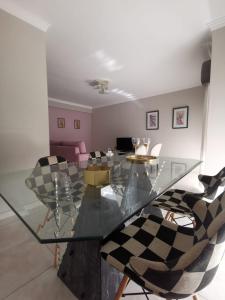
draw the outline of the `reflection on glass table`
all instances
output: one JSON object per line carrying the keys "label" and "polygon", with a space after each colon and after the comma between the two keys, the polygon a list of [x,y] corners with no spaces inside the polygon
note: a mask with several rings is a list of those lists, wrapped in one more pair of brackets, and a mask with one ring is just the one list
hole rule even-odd
{"label": "reflection on glass table", "polygon": [[[68,242],[62,261],[59,267],[58,276],[78,299],[88,300],[92,299],[99,300],[110,300],[115,298],[115,294],[121,279],[121,274],[102,260],[99,251],[103,238],[107,237],[116,229],[120,227],[144,208],[151,211],[151,201],[169,188],[196,167],[200,162],[196,160],[161,157],[156,161],[146,162],[142,164],[127,160],[124,156],[114,155],[113,157],[106,157],[77,166],[70,163],[41,167],[37,167],[33,170],[26,170],[0,175],[0,195],[27,227],[41,243],[51,243]],[[94,165],[98,166],[107,165],[110,173],[105,182],[98,186],[93,186],[85,182],[85,167]],[[100,168],[88,168],[91,170]]]}
{"label": "reflection on glass table", "polygon": [[184,159],[160,157],[157,166],[147,162],[142,164],[134,163],[126,160],[126,157],[116,155],[113,157],[106,157],[99,161],[91,162],[88,164],[106,165],[110,167],[110,183],[105,186],[95,186],[87,185],[84,181],[84,169],[72,163],[41,167],[37,167],[32,170],[26,170],[0,175],[0,192],[3,198],[24,223],[42,243],[70,241],[73,240],[103,238],[119,227],[126,221],[134,215],[139,212],[154,199],[198,165],[200,161],[188,159]]}

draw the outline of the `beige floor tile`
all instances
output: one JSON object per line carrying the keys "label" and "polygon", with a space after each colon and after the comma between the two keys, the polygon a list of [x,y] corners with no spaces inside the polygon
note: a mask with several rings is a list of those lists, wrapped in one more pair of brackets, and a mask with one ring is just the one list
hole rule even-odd
{"label": "beige floor tile", "polygon": [[5,219],[15,216],[15,215],[11,209],[10,211],[8,211],[0,213],[0,222]]}
{"label": "beige floor tile", "polygon": [[[138,285],[131,281],[127,287],[125,292],[128,293],[137,292],[141,292],[142,290]],[[143,296],[128,296],[121,299],[128,300],[146,300],[146,298],[143,294]],[[202,295],[198,295],[199,300],[221,300],[225,298],[218,299],[216,298],[207,298],[207,299],[203,296]],[[154,295],[149,295],[150,300],[165,300],[164,298]],[[187,298],[184,299],[186,300],[193,300],[192,296]]]}
{"label": "beige floor tile", "polygon": [[4,224],[8,224],[14,222],[15,221],[19,221],[18,217],[14,214],[13,215],[13,216],[6,218],[0,220],[0,226]]}
{"label": "beige floor tile", "polygon": [[205,298],[203,299],[212,300],[224,300],[225,298],[224,286],[225,270],[225,257],[224,257],[213,280],[206,288],[199,292],[199,296],[200,295]]}
{"label": "beige floor tile", "polygon": [[[130,281],[125,291],[125,293],[137,293],[142,292],[142,288],[132,281]],[[146,300],[146,299],[145,295],[135,295],[133,296],[127,296],[124,298],[121,299],[128,300]],[[149,298],[152,300],[159,300],[163,298],[160,298],[154,295],[149,295]]]}
{"label": "beige floor tile", "polygon": [[48,300],[78,300],[61,281],[57,276],[55,269],[51,268],[27,284],[16,291],[8,297],[7,296],[6,300],[41,300],[39,299]]}
{"label": "beige floor tile", "polygon": [[0,253],[1,253],[12,247],[15,247],[20,244],[28,240],[29,239],[34,239],[34,238],[30,232],[22,222],[15,216],[16,217],[11,217],[4,220],[0,221]]}
{"label": "beige floor tile", "polygon": [[31,239],[20,244],[16,247],[11,247],[5,251],[1,251],[0,258],[0,299],[2,299],[26,283],[39,275],[48,269],[52,264],[52,256],[50,252],[46,248],[46,247],[40,244],[36,240]]}
{"label": "beige floor tile", "polygon": [[3,213],[11,210],[10,209],[9,207],[1,197],[0,198],[0,213]]}
{"label": "beige floor tile", "polygon": [[[198,295],[198,300],[205,300],[207,299],[202,296],[198,294],[197,297]],[[183,299],[186,300],[193,300],[193,298],[191,295],[190,297]],[[209,299],[212,300],[218,300],[216,299],[212,298],[214,299]]]}
{"label": "beige floor tile", "polygon": [[[60,255],[62,256],[64,253],[66,249],[67,245],[67,243],[58,243],[58,244],[60,247]],[[55,248],[56,244],[54,243],[52,244],[46,244],[46,246],[50,252],[54,255],[55,251]]]}

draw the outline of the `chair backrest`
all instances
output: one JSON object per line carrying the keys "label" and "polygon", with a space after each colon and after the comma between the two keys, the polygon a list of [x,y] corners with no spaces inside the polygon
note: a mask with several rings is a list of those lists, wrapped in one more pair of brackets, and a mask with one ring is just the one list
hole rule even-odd
{"label": "chair backrest", "polygon": [[[192,210],[196,221],[196,227],[192,229],[183,227],[182,231],[177,228],[177,241],[172,245],[179,249],[183,245],[194,244],[183,254],[177,249],[177,257],[168,259],[175,247],[167,250],[168,256],[165,264],[160,262],[155,262],[149,266],[148,260],[144,259],[137,257],[130,261],[131,265],[141,276],[140,280],[143,280],[146,287],[158,295],[168,299],[176,299],[185,298],[198,292],[208,285],[212,280],[224,255],[225,247],[225,191],[211,203],[204,201],[202,197],[192,194],[188,194],[184,197],[185,201]],[[168,242],[171,238],[171,235],[168,235]]]}
{"label": "chair backrest", "polygon": [[154,146],[153,147],[151,150],[150,155],[153,156],[159,156],[161,150],[162,144],[157,144]]}
{"label": "chair backrest", "polygon": [[27,187],[33,191],[40,200],[46,204],[51,203],[50,199],[51,199],[53,195],[53,204],[55,205],[54,195],[55,187],[54,177],[55,173],[59,173],[59,177],[63,173],[70,177],[72,184],[71,189],[70,189],[73,196],[73,201],[79,201],[83,194],[85,189],[85,185],[83,181],[83,172],[80,172],[74,164],[60,163],[58,164],[49,165],[41,167],[37,166],[33,169],[32,173],[25,181]]}
{"label": "chair backrest", "polygon": [[[188,196],[186,200],[189,206],[192,207],[196,222],[196,227],[194,228],[195,234],[195,244],[194,246],[200,254],[196,256],[196,253],[192,252],[192,256],[189,255],[189,259],[191,258],[191,263],[185,267],[185,271],[193,282],[189,284],[195,285],[195,290],[192,292],[196,292],[204,288],[213,278],[216,272],[225,250],[225,192],[224,192],[211,203],[208,203],[200,199],[197,200],[192,197]],[[185,254],[188,260],[188,253]]]}
{"label": "chair backrest", "polygon": [[204,197],[213,200],[223,192],[225,188],[225,167],[219,171],[216,175],[212,176],[208,175],[204,175],[200,174],[198,177],[199,181],[203,184],[204,188]]}
{"label": "chair backrest", "polygon": [[196,227],[194,228],[195,242],[193,247],[180,257],[178,259],[171,269],[174,273],[174,277],[170,280],[175,280],[173,288],[170,291],[167,296],[172,297],[173,293],[178,294],[185,294],[190,295],[196,293],[208,285],[212,280],[216,272],[224,254],[225,248],[225,192],[215,199],[211,204],[199,198],[188,195],[185,200],[192,209],[196,220]]}
{"label": "chair backrest", "polygon": [[93,159],[101,158],[106,156],[106,154],[102,151],[92,151],[94,152],[90,152],[90,158]]}
{"label": "chair backrest", "polygon": [[66,159],[60,156],[45,156],[47,157],[43,157],[39,159],[36,165],[37,166],[41,167],[44,166],[54,165],[59,163],[63,163],[67,162]]}

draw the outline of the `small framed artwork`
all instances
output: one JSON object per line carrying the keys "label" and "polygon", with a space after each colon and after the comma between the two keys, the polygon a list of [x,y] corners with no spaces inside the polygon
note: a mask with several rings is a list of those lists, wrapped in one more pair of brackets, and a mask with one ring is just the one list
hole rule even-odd
{"label": "small framed artwork", "polygon": [[175,129],[188,128],[188,121],[189,107],[187,106],[182,106],[184,107],[179,107],[173,108],[172,124],[172,128]]}
{"label": "small framed artwork", "polygon": [[154,110],[156,111],[152,111],[146,112],[146,130],[154,130],[159,129],[159,110]]}
{"label": "small framed artwork", "polygon": [[187,169],[187,165],[184,163],[171,162],[171,179],[175,179],[177,177],[181,175],[185,175],[184,174]]}
{"label": "small framed artwork", "polygon": [[57,118],[57,122],[58,128],[65,128],[65,118]]}
{"label": "small framed artwork", "polygon": [[74,120],[74,128],[76,129],[80,129],[80,120]]}

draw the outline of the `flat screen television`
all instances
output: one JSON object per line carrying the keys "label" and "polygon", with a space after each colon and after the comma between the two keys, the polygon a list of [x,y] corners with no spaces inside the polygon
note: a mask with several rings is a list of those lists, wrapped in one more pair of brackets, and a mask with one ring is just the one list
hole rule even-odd
{"label": "flat screen television", "polygon": [[129,152],[133,151],[132,137],[118,137],[116,140],[116,146],[117,150],[125,152]]}

